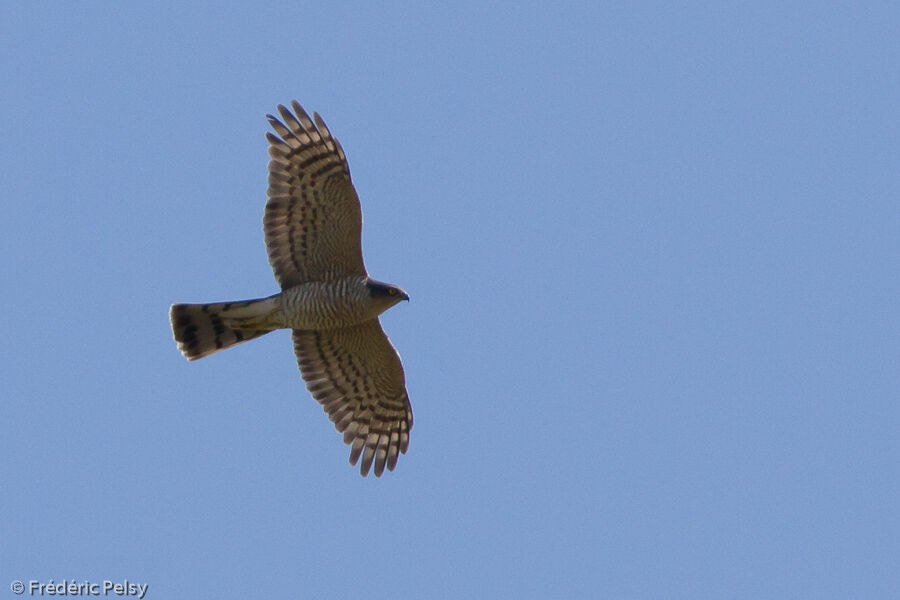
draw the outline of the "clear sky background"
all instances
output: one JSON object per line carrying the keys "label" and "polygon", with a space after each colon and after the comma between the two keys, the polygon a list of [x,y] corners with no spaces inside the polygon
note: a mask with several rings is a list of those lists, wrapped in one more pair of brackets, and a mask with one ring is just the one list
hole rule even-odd
{"label": "clear sky background", "polygon": [[[900,10],[894,2],[614,3],[365,3],[5,2],[0,9],[0,273],[3,322],[0,459],[0,599],[13,579],[148,582],[148,598],[885,598],[900,595]],[[177,352],[166,315],[171,302],[237,300],[276,293],[261,234],[267,163],[264,114],[293,98],[322,114],[346,150],[365,216],[364,252],[371,275],[403,286],[413,297],[382,318],[403,359],[416,420],[409,451],[392,474],[364,479],[347,464],[348,449],[299,379],[288,332],[279,332],[192,364]]]}

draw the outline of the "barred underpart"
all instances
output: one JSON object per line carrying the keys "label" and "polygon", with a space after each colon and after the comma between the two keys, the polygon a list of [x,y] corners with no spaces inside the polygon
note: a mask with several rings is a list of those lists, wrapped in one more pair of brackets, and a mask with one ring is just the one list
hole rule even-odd
{"label": "barred underpart", "polygon": [[281,302],[284,326],[289,328],[317,330],[348,326],[373,318],[379,314],[372,305],[366,282],[367,277],[352,277],[329,282],[309,282],[283,290]]}

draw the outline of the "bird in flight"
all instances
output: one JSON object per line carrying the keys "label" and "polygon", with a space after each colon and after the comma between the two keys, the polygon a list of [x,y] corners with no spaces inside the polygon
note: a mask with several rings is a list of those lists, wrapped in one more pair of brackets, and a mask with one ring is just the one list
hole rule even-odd
{"label": "bird in flight", "polygon": [[360,463],[360,474],[365,477],[373,466],[376,477],[395,468],[400,453],[407,453],[413,418],[400,357],[381,327],[378,316],[409,296],[401,288],[369,278],[364,264],[361,245],[362,213],[343,149],[316,112],[311,119],[295,99],[289,109],[279,104],[280,119],[266,115],[274,133],[266,132],[269,144],[268,189],[263,225],[268,257],[281,292],[264,299],[200,304],[173,304],[169,312],[176,345],[188,360],[195,360],[283,327],[291,329],[299,370],[311,395],[319,402],[350,448],[350,464]]}

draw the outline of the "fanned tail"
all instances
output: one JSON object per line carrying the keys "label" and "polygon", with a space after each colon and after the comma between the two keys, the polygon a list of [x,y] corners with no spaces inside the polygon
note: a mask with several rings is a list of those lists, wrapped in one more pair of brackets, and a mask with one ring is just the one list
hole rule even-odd
{"label": "fanned tail", "polygon": [[279,295],[268,298],[244,301],[201,304],[172,304],[170,311],[170,319],[174,336],[180,350],[188,360],[196,360],[237,344],[263,335],[278,328],[271,318],[279,309]]}

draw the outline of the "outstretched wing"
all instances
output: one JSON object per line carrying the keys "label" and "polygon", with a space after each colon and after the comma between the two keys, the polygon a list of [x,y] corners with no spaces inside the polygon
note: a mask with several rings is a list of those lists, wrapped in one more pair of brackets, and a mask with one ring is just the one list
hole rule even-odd
{"label": "outstretched wing", "polygon": [[319,115],[314,113],[315,124],[296,100],[291,103],[294,112],[279,104],[278,109],[284,121],[267,114],[270,124],[278,135],[267,133],[269,152],[268,198],[263,221],[268,256],[276,278],[283,289],[311,280],[324,280],[366,274],[361,247],[362,216],[358,197],[352,183],[344,152]]}
{"label": "outstretched wing", "polygon": [[362,455],[360,471],[363,476],[367,475],[374,460],[374,474],[379,477],[386,466],[389,471],[395,468],[399,454],[407,452],[413,417],[405,385],[405,377],[399,356],[376,318],[353,327],[318,331],[293,330],[293,338],[300,371],[310,393],[321,404],[338,431],[343,433],[344,442],[351,445],[350,462],[354,466]]}

